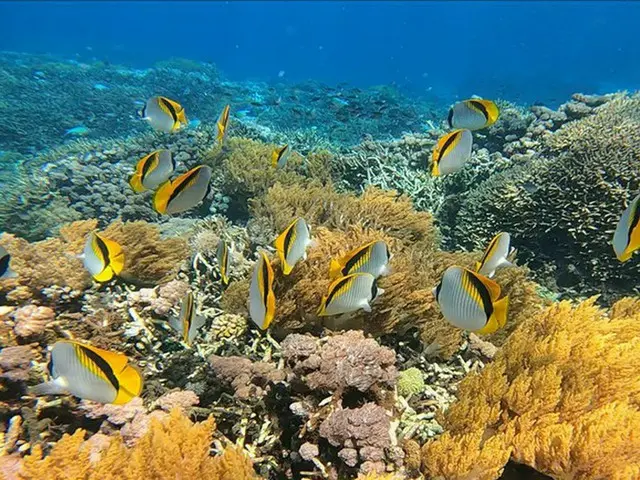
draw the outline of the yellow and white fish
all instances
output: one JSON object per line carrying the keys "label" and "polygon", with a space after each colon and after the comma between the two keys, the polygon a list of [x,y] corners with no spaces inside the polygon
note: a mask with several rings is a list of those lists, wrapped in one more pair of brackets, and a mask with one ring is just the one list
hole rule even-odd
{"label": "yellow and white fish", "polygon": [[125,404],[140,394],[143,384],[142,376],[138,369],[129,363],[126,355],[97,348],[93,346],[74,341],[65,340],[56,342],[51,351],[51,359],[49,363],[49,370],[52,380],[33,387],[28,390],[35,395],[60,395],[69,394],[84,399],[102,403]]}
{"label": "yellow and white fish", "polygon": [[274,245],[281,261],[283,274],[288,276],[298,261],[307,259],[306,248],[313,244],[311,237],[310,227],[303,218],[298,218],[289,225],[275,241]]}
{"label": "yellow and white fish", "polygon": [[218,243],[217,248],[216,254],[219,272],[220,273],[222,282],[224,286],[228,285],[230,280],[229,277],[229,268],[231,253],[231,247],[224,239],[220,239]]}
{"label": "yellow and white fish", "polygon": [[141,112],[143,120],[148,121],[153,128],[164,132],[173,132],[178,130],[184,126],[188,125],[188,121],[186,117],[184,108],[177,102],[162,96],[154,96],[147,101]]}
{"label": "yellow and white fish", "polygon": [[508,296],[500,299],[501,289],[497,283],[486,277],[470,270],[457,266],[452,266],[446,270],[440,283],[433,291],[435,297],[445,319],[456,327],[482,334],[492,333],[507,324]]}
{"label": "yellow and white fish", "polygon": [[637,195],[631,202],[621,215],[614,233],[612,244],[617,257],[621,262],[625,262],[630,259],[634,252],[640,248],[640,195]]}
{"label": "yellow and white fish", "polygon": [[390,270],[388,264],[392,257],[389,251],[387,244],[383,241],[379,240],[361,246],[349,252],[340,258],[331,260],[329,274],[331,280],[354,273],[368,273],[372,275],[376,278],[380,276],[389,274]]}
{"label": "yellow and white fish", "polygon": [[198,333],[198,329],[202,327],[206,320],[203,316],[197,315],[196,310],[193,293],[189,291],[182,300],[179,317],[170,316],[169,321],[170,326],[181,335],[185,344],[190,345]]}
{"label": "yellow and white fish", "polygon": [[228,125],[230,112],[230,105],[226,105],[220,115],[217,121],[217,140],[219,145],[222,145],[226,136],[227,132]]}
{"label": "yellow and white fish", "polygon": [[495,102],[488,100],[473,98],[455,104],[450,108],[448,116],[448,124],[450,128],[474,130],[482,129],[491,125],[496,122],[499,116],[499,110]]}
{"label": "yellow and white fish", "polygon": [[175,214],[184,212],[200,204],[209,193],[210,183],[212,172],[211,167],[200,165],[181,175],[172,181],[168,181],[161,185],[155,193],[153,200],[153,205],[156,211],[161,214]]}
{"label": "yellow and white fish", "polygon": [[137,193],[147,190],[154,190],[169,179],[175,168],[175,162],[170,151],[165,149],[152,152],[139,160],[137,164],[135,173],[131,176],[129,183],[132,189]]}
{"label": "yellow and white fish", "polygon": [[250,286],[248,304],[250,316],[253,322],[262,330],[267,330],[275,315],[275,296],[273,290],[274,273],[267,255],[261,251],[259,257],[254,269]]}
{"label": "yellow and white fish", "polygon": [[353,273],[335,280],[329,287],[327,295],[322,298],[322,301],[317,313],[320,316],[327,316],[336,315],[354,312],[362,309],[367,312],[371,312],[371,302],[381,295],[385,291],[377,287],[376,278],[369,273]]}
{"label": "yellow and white fish", "polygon": [[473,139],[471,131],[467,129],[459,129],[448,133],[439,139],[432,154],[432,175],[435,176],[445,175],[459,171],[471,157],[472,151]]}
{"label": "yellow and white fish", "polygon": [[291,149],[288,144],[280,148],[276,148],[272,153],[272,166],[275,168],[284,168],[286,165],[291,155]]}
{"label": "yellow and white fish", "polygon": [[510,234],[503,232],[496,235],[490,242],[485,251],[480,261],[476,263],[476,272],[481,274],[490,278],[494,276],[496,269],[503,267],[510,267],[514,265],[507,258],[514,253],[514,249],[510,249]]}
{"label": "yellow and white fish", "polygon": [[18,276],[10,267],[10,255],[4,247],[0,246],[0,280],[4,279],[15,278]]}
{"label": "yellow and white fish", "polygon": [[106,282],[119,275],[123,269],[125,260],[123,251],[121,246],[116,242],[103,237],[95,232],[91,232],[87,237],[83,253],[78,257],[82,260],[85,267],[95,280],[99,282]]}

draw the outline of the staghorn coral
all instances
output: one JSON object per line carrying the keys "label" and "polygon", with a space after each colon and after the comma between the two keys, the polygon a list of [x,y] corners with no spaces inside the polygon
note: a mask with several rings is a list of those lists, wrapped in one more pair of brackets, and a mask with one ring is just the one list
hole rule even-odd
{"label": "staghorn coral", "polygon": [[531,466],[540,472],[559,479],[631,479],[640,476],[640,438],[636,435],[640,424],[640,381],[636,373],[640,367],[640,313],[636,300],[626,299],[607,313],[594,306],[594,297],[573,308],[567,301],[556,304],[537,316],[523,322],[502,347],[492,363],[479,373],[468,377],[459,385],[459,398],[445,413],[445,435],[423,446],[423,472],[430,477],[496,479],[508,460]]}
{"label": "staghorn coral", "polygon": [[24,480],[39,478],[49,480],[94,480],[118,477],[125,480],[138,480],[153,478],[158,480],[182,478],[197,478],[205,480],[248,480],[257,478],[248,457],[235,447],[226,447],[220,456],[211,457],[209,452],[215,426],[213,418],[194,424],[176,408],[165,422],[154,421],[149,432],[142,437],[134,447],[126,448],[116,436],[97,455],[89,441],[84,440],[85,432],[79,429],[71,436],[65,435],[52,449],[48,456],[43,458],[41,446],[35,446],[31,455],[25,456],[19,477]]}
{"label": "staghorn coral", "polygon": [[620,96],[594,109],[592,114],[565,124],[553,133],[544,137],[543,148],[539,153],[483,182],[470,192],[457,214],[451,231],[455,242],[470,248],[483,246],[497,231],[511,232],[513,245],[519,249],[521,258],[543,279],[547,270],[554,273],[547,286],[578,290],[587,294],[602,293],[604,301],[610,301],[613,296],[635,292],[636,264],[633,260],[621,265],[611,249],[612,234],[625,203],[640,190],[640,174],[637,167],[640,150],[640,94],[631,96]]}

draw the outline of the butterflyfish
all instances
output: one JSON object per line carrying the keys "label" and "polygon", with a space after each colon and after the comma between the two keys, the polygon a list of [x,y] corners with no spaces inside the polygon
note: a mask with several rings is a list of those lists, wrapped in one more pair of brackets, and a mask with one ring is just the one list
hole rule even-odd
{"label": "butterflyfish", "polygon": [[93,279],[99,282],[105,282],[109,281],[115,276],[119,275],[123,269],[124,265],[124,253],[121,246],[117,242],[103,237],[95,232],[91,232],[87,237],[83,253],[79,256],[88,272],[92,275]]}
{"label": "butterflyfish", "polygon": [[184,126],[188,125],[188,121],[186,117],[184,108],[177,102],[162,96],[152,96],[146,103],[141,112],[142,119],[147,121],[154,129],[166,132],[175,132]]}
{"label": "butterflyfish", "polygon": [[354,312],[362,309],[367,312],[371,312],[371,302],[381,295],[384,291],[377,286],[376,279],[371,273],[353,273],[335,280],[329,287],[327,295],[323,297],[317,313],[320,316],[327,316],[336,315]]}
{"label": "butterflyfish", "polygon": [[473,140],[471,131],[466,129],[460,129],[448,133],[439,139],[432,154],[432,175],[435,176],[445,175],[459,171],[471,157]]}
{"label": "butterflyfish", "polygon": [[137,368],[129,363],[126,355],[101,349],[93,346],[74,341],[65,340],[56,342],[51,351],[50,361],[48,365],[52,380],[30,388],[30,392],[36,395],[60,395],[69,394],[84,399],[102,403],[125,404],[140,394],[143,384],[143,377]]}
{"label": "butterflyfish", "polygon": [[306,221],[302,218],[298,218],[289,225],[274,242],[274,246],[281,261],[283,274],[288,276],[299,260],[306,260],[307,256],[306,250],[312,243],[310,228]]}
{"label": "butterflyfish", "polygon": [[210,186],[210,182],[212,171],[208,166],[200,165],[179,176],[174,180],[169,180],[162,184],[155,193],[153,200],[153,205],[156,211],[161,214],[175,214],[184,212],[200,204],[208,194]]}
{"label": "butterflyfish", "polygon": [[229,268],[231,253],[231,248],[228,243],[224,239],[220,239],[217,246],[216,254],[218,266],[219,271],[223,285],[226,286],[228,285],[230,280],[229,275]]}
{"label": "butterflyfish", "polygon": [[188,292],[182,300],[180,312],[178,317],[173,316],[169,318],[169,323],[171,327],[181,335],[185,344],[190,345],[198,333],[198,329],[202,327],[206,320],[204,317],[197,314],[194,300],[194,296],[192,292]]}
{"label": "butterflyfish", "polygon": [[508,305],[508,297],[499,299],[502,290],[496,282],[480,274],[458,266],[451,266],[445,272],[440,283],[433,291],[435,297],[445,319],[456,327],[482,334],[488,334],[494,332],[506,324]]}
{"label": "butterflyfish", "polygon": [[495,102],[488,100],[473,98],[455,104],[450,108],[448,116],[448,124],[450,128],[474,130],[482,129],[491,125],[496,122],[499,116],[499,110]]}
{"label": "butterflyfish", "polygon": [[227,133],[227,129],[229,120],[230,109],[230,105],[226,105],[220,115],[217,121],[217,140],[219,145],[222,145]]}
{"label": "butterflyfish", "polygon": [[262,251],[259,256],[254,269],[250,286],[248,306],[251,319],[261,330],[267,330],[275,315],[275,296],[273,290],[274,273],[267,255]]}
{"label": "butterflyfish", "polygon": [[618,222],[613,238],[613,247],[618,260],[625,262],[630,259],[634,252],[640,248],[640,195],[637,195],[631,202],[623,212]]}
{"label": "butterflyfish", "polygon": [[169,179],[174,170],[176,165],[174,160],[170,151],[165,149],[155,151],[145,156],[138,161],[135,172],[130,178],[129,183],[132,189],[137,193],[147,190],[154,190]]}
{"label": "butterflyfish", "polygon": [[17,274],[11,269],[10,264],[11,256],[4,247],[0,246],[0,280],[3,279],[16,278]]}
{"label": "butterflyfish", "polygon": [[355,273],[368,273],[377,278],[382,275],[387,275],[390,271],[388,264],[392,256],[387,245],[384,241],[379,240],[368,243],[357,248],[349,252],[340,258],[332,260],[330,264],[329,275],[332,280],[339,277]]}
{"label": "butterflyfish", "polygon": [[284,168],[286,165],[291,154],[291,149],[288,144],[280,148],[276,148],[272,153],[272,166],[275,168]]}
{"label": "butterflyfish", "polygon": [[503,267],[510,267],[514,265],[507,258],[513,254],[514,250],[510,248],[510,234],[502,232],[494,236],[488,245],[480,261],[476,263],[476,272],[481,274],[490,278],[494,276],[496,269]]}

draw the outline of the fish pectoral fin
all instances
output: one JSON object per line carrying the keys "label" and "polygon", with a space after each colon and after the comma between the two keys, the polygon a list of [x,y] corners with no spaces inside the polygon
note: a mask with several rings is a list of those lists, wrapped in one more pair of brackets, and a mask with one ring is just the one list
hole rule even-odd
{"label": "fish pectoral fin", "polygon": [[37,396],[50,395],[54,395],[69,394],[65,387],[55,380],[53,380],[34,386],[30,387],[26,390],[29,394]]}

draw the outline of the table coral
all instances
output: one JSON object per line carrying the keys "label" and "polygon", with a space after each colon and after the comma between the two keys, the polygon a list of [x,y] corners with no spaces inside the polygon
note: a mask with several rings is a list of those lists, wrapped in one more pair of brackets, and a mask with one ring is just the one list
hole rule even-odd
{"label": "table coral", "polygon": [[607,312],[596,307],[594,297],[575,307],[563,301],[523,323],[509,338],[492,362],[481,373],[469,376],[459,385],[459,400],[449,407],[445,415],[445,435],[423,446],[423,473],[431,477],[497,479],[508,460],[527,465],[554,478],[581,480],[605,478],[622,480],[640,477],[640,438],[637,434],[640,424],[640,380],[636,372],[640,369],[640,312],[637,301],[627,299]]}
{"label": "table coral", "polygon": [[212,457],[209,452],[215,426],[213,418],[194,424],[176,409],[165,422],[154,421],[148,433],[144,435],[134,447],[128,448],[117,437],[113,437],[109,445],[92,458],[90,442],[84,440],[85,432],[79,429],[71,436],[65,435],[52,449],[49,455],[43,459],[41,446],[34,446],[32,454],[24,458],[20,477],[25,480],[39,478],[50,480],[98,480],[117,477],[126,480],[139,480],[151,478],[159,480],[174,480],[178,478],[196,478],[206,480],[243,480],[256,479],[250,459],[235,447],[226,447],[220,456]]}

